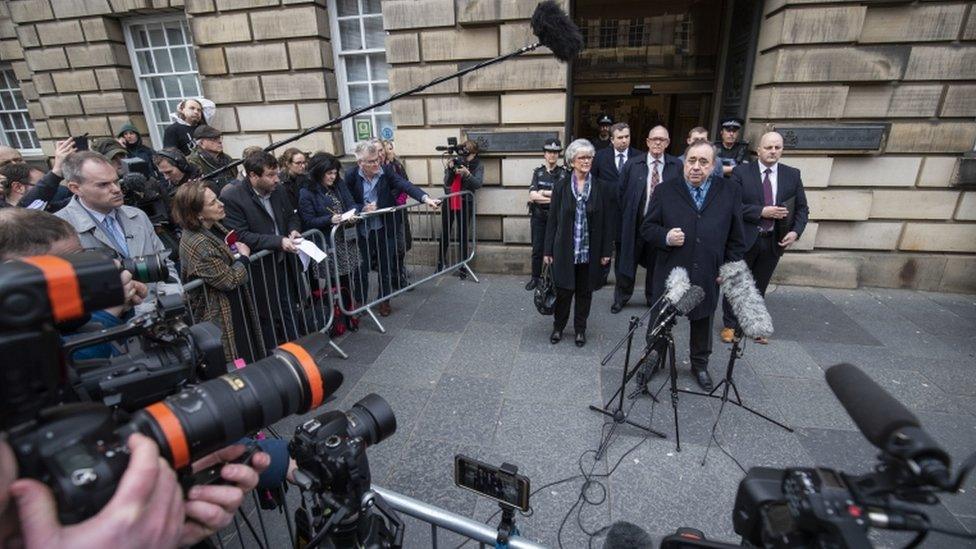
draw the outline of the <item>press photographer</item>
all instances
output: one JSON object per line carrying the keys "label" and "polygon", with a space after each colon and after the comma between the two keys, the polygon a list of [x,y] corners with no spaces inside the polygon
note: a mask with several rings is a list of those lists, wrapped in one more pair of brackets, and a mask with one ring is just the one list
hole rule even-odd
{"label": "press photographer", "polygon": [[[449,143],[448,147],[437,147],[438,150],[444,150],[449,157],[444,172],[443,186],[445,194],[469,191],[473,194],[451,197],[442,207],[442,224],[438,270],[445,266],[466,260],[469,254],[468,242],[474,208],[473,193],[483,185],[484,169],[479,157],[479,146],[473,140],[467,140],[459,145]],[[456,259],[449,256],[452,227],[459,246],[459,254]],[[462,280],[467,278],[467,270],[458,268],[457,274]]]}
{"label": "press photographer", "polygon": [[[82,151],[68,156],[63,163],[64,178],[68,187],[75,195],[65,208],[55,214],[72,225],[79,235],[82,247],[86,249],[101,249],[115,253],[118,257],[127,258],[158,254],[169,251],[157,235],[155,227],[145,212],[138,208],[125,205],[123,192],[116,169],[108,159],[95,151]],[[147,299],[135,308],[136,314],[153,310],[158,294],[182,294],[182,288],[176,267],[172,260],[166,259],[166,265],[169,276],[168,282],[149,284]]]}
{"label": "press photographer", "polygon": [[[89,547],[102,542],[125,547],[172,547],[197,543],[230,523],[246,492],[257,486],[259,472],[268,467],[269,456],[255,452],[249,464],[219,465],[237,459],[245,450],[244,446],[228,447],[195,462],[187,471],[198,471],[215,467],[224,484],[192,487],[184,497],[172,468],[159,459],[160,449],[144,435],[118,432],[118,438],[104,430],[113,413],[98,404],[78,403],[59,407],[57,403],[70,398],[70,389],[60,384],[57,336],[52,324],[76,321],[87,311],[120,305],[125,296],[132,296],[131,277],[120,276],[116,262],[91,253],[70,255],[63,259],[53,256],[36,256],[0,265],[0,349],[4,358],[0,403],[0,543],[37,547]],[[62,226],[55,230],[54,251],[63,251],[72,239],[64,236],[67,224],[48,214],[26,210],[0,211],[5,230],[24,213],[49,218]],[[32,238],[11,238],[10,231],[2,230],[2,250],[6,258],[16,242],[25,251],[39,245]],[[56,301],[50,301],[51,284],[62,288]],[[71,473],[72,482],[62,476]]]}

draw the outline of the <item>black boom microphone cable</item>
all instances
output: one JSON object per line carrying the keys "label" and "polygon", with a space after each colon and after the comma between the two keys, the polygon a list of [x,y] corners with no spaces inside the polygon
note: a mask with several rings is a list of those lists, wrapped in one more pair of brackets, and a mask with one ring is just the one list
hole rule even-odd
{"label": "black boom microphone cable", "polygon": [[[531,19],[531,27],[538,41],[509,53],[482,62],[449,75],[443,76],[409,90],[393,94],[388,98],[354,110],[324,123],[306,129],[299,133],[268,145],[263,150],[267,153],[311,134],[336,125],[352,117],[401,98],[415,94],[428,88],[486,67],[524,54],[544,46],[549,48],[558,60],[568,62],[577,56],[583,47],[583,38],[577,26],[554,0],[545,0],[537,5]],[[243,163],[243,159],[239,159],[204,175],[200,179],[208,179],[222,172],[236,167]]]}

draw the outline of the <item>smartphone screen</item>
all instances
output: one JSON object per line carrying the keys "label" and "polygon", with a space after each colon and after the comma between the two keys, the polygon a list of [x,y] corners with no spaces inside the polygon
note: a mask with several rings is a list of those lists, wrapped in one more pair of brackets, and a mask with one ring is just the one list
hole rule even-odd
{"label": "smartphone screen", "polygon": [[73,137],[76,151],[84,151],[89,150],[89,146],[88,133],[78,137]]}
{"label": "smartphone screen", "polygon": [[520,509],[526,513],[529,509],[529,496],[530,488],[529,479],[522,475],[506,473],[499,468],[459,454],[455,458],[455,482],[457,486],[470,490],[504,504]]}

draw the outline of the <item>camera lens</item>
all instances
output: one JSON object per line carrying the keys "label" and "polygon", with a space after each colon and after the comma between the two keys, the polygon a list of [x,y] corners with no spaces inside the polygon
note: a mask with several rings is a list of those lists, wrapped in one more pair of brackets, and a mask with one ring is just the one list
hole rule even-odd
{"label": "camera lens", "polygon": [[377,394],[369,394],[356,403],[352,407],[346,414],[349,423],[348,428],[348,434],[350,438],[362,437],[368,446],[372,446],[391,436],[397,429],[396,419],[393,411],[387,402]]}
{"label": "camera lens", "polygon": [[[329,345],[327,336],[316,333],[278,347],[271,355],[246,367],[188,389],[135,413],[129,428],[145,433],[155,439],[162,449],[162,454],[177,468],[187,466],[195,459],[231,443],[252,432],[269,425],[289,415],[304,413],[319,406],[341,385],[343,378],[341,372],[319,365],[312,359]],[[371,403],[362,414],[377,414],[376,406]],[[388,424],[382,413],[393,415],[384,401],[385,410],[379,409],[379,416]]]}
{"label": "camera lens", "polygon": [[130,258],[121,258],[122,269],[129,271],[132,275],[134,280],[144,283],[165,282],[169,277],[169,273],[161,254],[157,254]]}

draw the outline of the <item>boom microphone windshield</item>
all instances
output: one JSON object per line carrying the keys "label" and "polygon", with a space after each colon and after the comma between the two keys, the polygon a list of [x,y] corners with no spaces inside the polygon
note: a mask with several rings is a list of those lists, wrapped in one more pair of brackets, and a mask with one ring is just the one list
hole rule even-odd
{"label": "boom microphone windshield", "polygon": [[[402,91],[372,104],[357,108],[326,122],[306,129],[294,135],[272,143],[262,150],[268,152],[272,151],[309,135],[339,124],[343,121],[401,98],[416,94],[428,88],[503,61],[517,57],[543,46],[550,48],[557,59],[567,62],[576,56],[583,47],[582,36],[578,28],[554,0],[546,0],[537,6],[531,20],[531,26],[540,42],[524,46],[514,51],[481,62],[451,74],[442,76],[408,90]],[[224,171],[235,169],[244,162],[240,159],[202,175],[200,179],[209,179]]]}
{"label": "boom microphone windshield", "polygon": [[705,294],[703,288],[693,284],[677,303],[674,304],[674,308],[677,310],[678,314],[683,316],[688,314],[704,300]]}
{"label": "boom microphone windshield", "polygon": [[676,304],[683,297],[690,287],[690,281],[686,269],[679,267],[675,267],[669,274],[665,283],[665,293],[664,298],[671,304]]}
{"label": "boom microphone windshield", "polygon": [[554,0],[546,0],[538,4],[531,19],[531,26],[541,45],[548,47],[559,60],[567,62],[576,57],[583,47],[583,39],[580,30]]}
{"label": "boom microphone windshield", "polygon": [[738,321],[743,334],[749,338],[770,337],[774,331],[771,319],[763,298],[756,287],[755,281],[751,272],[743,260],[723,264],[720,268],[719,274],[722,279],[721,288],[724,295],[729,302]]}

